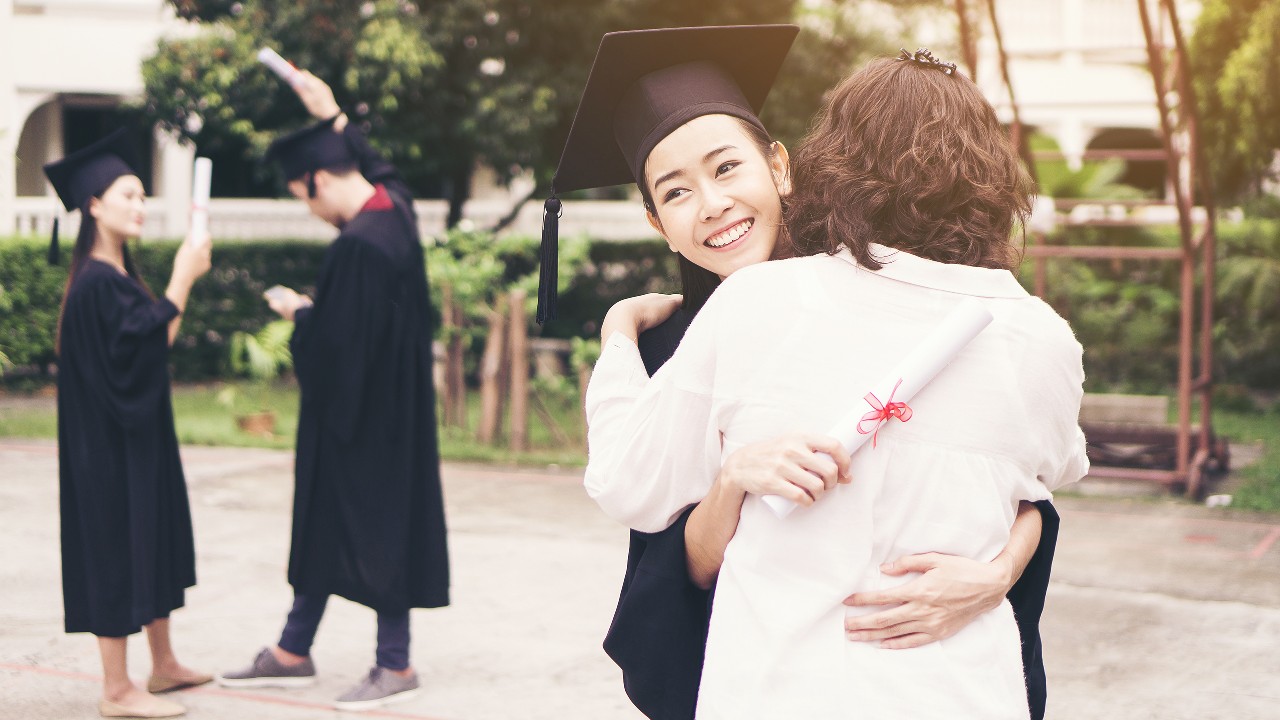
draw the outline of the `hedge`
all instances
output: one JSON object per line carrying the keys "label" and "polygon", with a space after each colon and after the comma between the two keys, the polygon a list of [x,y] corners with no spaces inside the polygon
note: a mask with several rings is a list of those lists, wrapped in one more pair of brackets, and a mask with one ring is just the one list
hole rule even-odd
{"label": "hedge", "polygon": [[[1167,392],[1176,381],[1178,318],[1178,263],[1166,261],[1107,261],[1050,260],[1046,300],[1070,321],[1086,351],[1087,387],[1091,390]],[[326,246],[307,242],[275,241],[216,245],[213,271],[194,289],[173,358],[175,377],[186,380],[216,379],[229,373],[227,339],[236,330],[254,331],[274,318],[260,297],[263,289],[278,282],[310,293]],[[1221,382],[1265,391],[1280,388],[1280,221],[1258,219],[1220,226],[1219,263],[1214,331],[1217,351],[1215,376]],[[549,337],[592,336],[608,307],[618,299],[646,292],[669,292],[677,289],[675,257],[660,240],[625,243],[595,242],[571,286],[561,294],[559,318],[534,332]],[[45,264],[43,240],[0,240],[0,350],[17,366],[47,367],[53,360],[53,335],[66,269]],[[1051,243],[1177,245],[1174,234],[1128,228],[1084,228],[1051,239]],[[164,286],[176,244],[149,242],[138,245],[135,253],[144,276],[157,290]],[[504,280],[527,275],[536,265],[536,239],[503,243]],[[1024,265],[1022,281],[1031,286],[1031,263]]]}
{"label": "hedge", "polygon": [[[236,331],[256,331],[275,317],[261,297],[264,289],[278,283],[311,294],[326,246],[312,242],[280,240],[215,245],[213,270],[195,285],[185,312],[182,331],[171,354],[174,377],[181,380],[204,380],[227,376],[230,372],[228,339]],[[65,250],[61,266],[48,266],[45,257],[48,241],[27,239],[0,239],[0,349],[14,366],[47,370],[54,364],[54,333],[69,260]],[[618,299],[643,292],[675,290],[677,277],[674,259],[664,244],[653,240],[628,243],[594,243],[576,282],[561,296],[559,318],[541,330],[543,336],[564,338],[593,333],[607,308]],[[163,291],[177,246],[175,242],[142,242],[131,246],[142,276],[157,293]],[[507,276],[521,276],[537,266],[537,242],[532,240],[507,245],[516,249],[502,258],[508,265]]]}

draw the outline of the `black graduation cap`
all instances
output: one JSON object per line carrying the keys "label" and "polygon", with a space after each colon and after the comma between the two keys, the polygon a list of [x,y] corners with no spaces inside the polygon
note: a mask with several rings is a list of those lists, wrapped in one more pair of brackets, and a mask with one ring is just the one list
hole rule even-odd
{"label": "black graduation cap", "polygon": [[[44,165],[43,170],[68,212],[83,208],[90,198],[98,196],[120,177],[128,175],[137,175],[135,150],[128,138],[127,128],[120,128],[105,137],[56,161]],[[55,217],[48,259],[49,264],[57,264],[59,252],[58,239],[58,219]]]}
{"label": "black graduation cap", "polygon": [[353,164],[358,160],[343,134],[335,131],[334,126],[336,116],[277,138],[270,144],[264,160],[278,163],[286,180],[294,180],[314,171]]}
{"label": "black graduation cap", "polygon": [[712,114],[735,116],[764,129],[757,116],[799,29],[796,25],[760,25],[674,28],[607,33],[602,39],[552,183],[552,197],[545,202],[537,322],[554,317],[558,268],[558,219],[561,207],[555,193],[643,181],[643,165],[650,151],[672,131],[696,117]]}

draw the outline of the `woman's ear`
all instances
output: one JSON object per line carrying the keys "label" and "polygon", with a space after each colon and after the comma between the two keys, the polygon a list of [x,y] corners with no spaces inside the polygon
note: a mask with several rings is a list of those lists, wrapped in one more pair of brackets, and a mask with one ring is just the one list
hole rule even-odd
{"label": "woman's ear", "polygon": [[770,166],[775,186],[781,197],[788,197],[792,192],[792,185],[790,171],[790,163],[788,151],[784,144],[778,141],[774,141],[774,153],[769,159]]}
{"label": "woman's ear", "polygon": [[646,209],[646,218],[652,228],[662,236],[667,243],[669,248],[673,252],[679,252],[665,232],[659,219],[656,214]]}
{"label": "woman's ear", "polygon": [[99,215],[101,211],[101,199],[97,197],[91,197],[87,207],[88,214],[96,220],[99,219]]}

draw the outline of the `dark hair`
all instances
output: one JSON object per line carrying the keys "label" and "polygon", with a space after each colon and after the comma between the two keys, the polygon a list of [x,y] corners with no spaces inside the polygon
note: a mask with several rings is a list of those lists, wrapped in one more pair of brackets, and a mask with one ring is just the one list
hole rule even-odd
{"label": "dark hair", "polygon": [[315,171],[324,170],[333,176],[344,176],[359,171],[359,166],[356,161],[344,161],[325,166],[316,168],[312,170],[306,171],[294,178],[290,178],[287,182],[299,181],[305,183],[308,197],[312,199],[316,198]]}
{"label": "dark hair", "polygon": [[882,267],[868,247],[874,242],[940,262],[1013,270],[1020,261],[1021,249],[1010,240],[1014,222],[1024,223],[1030,212],[1032,185],[992,107],[972,81],[960,74],[947,74],[914,62],[881,59],[872,62],[843,81],[835,89],[793,159],[793,190],[786,213],[794,254],[834,253],[847,246],[859,263],[874,270]]}
{"label": "dark hair", "polygon": [[[721,282],[721,278],[717,274],[690,261],[681,253],[678,258],[681,287],[683,297],[682,308],[692,313],[698,312]],[[763,129],[741,118],[733,117],[764,158],[770,159],[777,154],[777,148],[772,139]],[[646,212],[657,218],[656,206],[649,190],[644,182],[637,182]],[[779,238],[778,246],[788,245]],[[641,178],[646,177],[644,168],[641,168]],[[783,227],[779,232],[785,234],[787,228]]]}
{"label": "dark hair", "polygon": [[[88,260],[97,236],[97,228],[96,219],[88,212],[92,198],[100,199],[107,189],[105,189],[80,206],[81,221],[72,253],[68,276],[60,306],[55,338],[55,354],[60,354],[61,346],[61,331],[66,305],[67,294],[78,275]],[[128,276],[140,284],[146,293],[154,299],[154,294],[138,272],[127,243],[122,246],[122,255],[124,268]]]}

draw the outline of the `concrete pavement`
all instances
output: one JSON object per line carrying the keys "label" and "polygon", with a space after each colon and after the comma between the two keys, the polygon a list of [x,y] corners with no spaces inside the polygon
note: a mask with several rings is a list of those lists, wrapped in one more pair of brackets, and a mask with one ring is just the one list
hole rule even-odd
{"label": "concrete pavement", "polygon": [[[1050,687],[1050,719],[1225,718],[1240,720],[1280,718],[1280,518],[1240,516],[1161,500],[1060,497],[1063,526],[1043,630]],[[580,471],[537,471],[448,464],[444,472],[453,569],[453,606],[414,612],[413,658],[426,688],[421,697],[365,716],[449,720],[550,719],[633,720],[640,717],[623,695],[619,673],[599,647],[615,602],[626,550],[626,533],[599,512],[580,489]],[[259,646],[275,641],[292,596],[284,578],[292,484],[290,452],[190,447],[183,449],[196,531],[199,584],[173,619],[175,643],[187,664],[216,672],[246,663]],[[63,634],[59,573],[56,448],[50,441],[0,440],[0,689],[0,717],[70,720],[95,718],[100,668],[92,636]],[[327,704],[372,665],[375,618],[368,609],[335,598],[313,651],[321,675],[317,686],[295,691],[196,689],[176,696],[194,718],[333,718]],[[149,671],[144,640],[131,640],[131,672],[140,679]]]}

